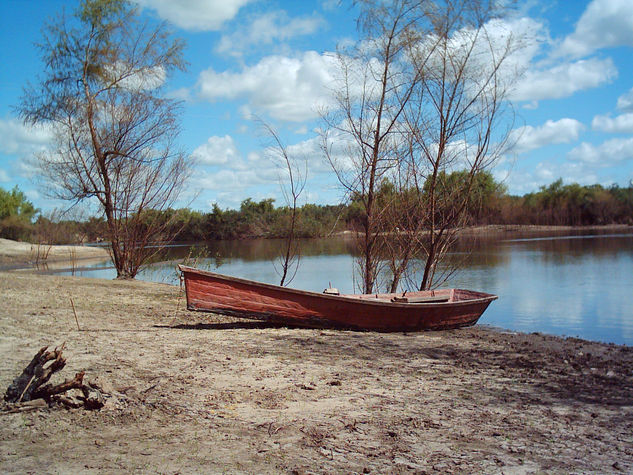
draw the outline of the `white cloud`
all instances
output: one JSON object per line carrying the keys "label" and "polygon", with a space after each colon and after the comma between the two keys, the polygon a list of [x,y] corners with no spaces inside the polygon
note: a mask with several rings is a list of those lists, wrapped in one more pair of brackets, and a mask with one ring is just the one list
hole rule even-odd
{"label": "white cloud", "polygon": [[321,0],[321,7],[326,11],[332,11],[339,7],[340,7],[340,5],[339,0]]}
{"label": "white cloud", "polygon": [[[349,173],[356,169],[354,165],[354,156],[357,155],[356,143],[351,135],[338,129],[330,129],[325,138],[331,163],[323,149],[324,145],[324,139],[320,131],[316,130],[317,135],[310,138],[288,146],[287,149],[289,154],[293,157],[299,160],[305,160],[307,164],[309,175],[328,174],[333,171],[332,164],[342,173]],[[340,128],[345,128],[340,123]]]}
{"label": "white cloud", "polygon": [[[241,201],[247,197],[255,199],[268,197],[278,192],[279,175],[275,166],[269,166],[268,167],[252,168],[245,170],[233,170],[225,169],[215,172],[202,172],[196,175],[192,180],[192,184],[194,188],[208,191],[214,193],[218,198],[218,202],[223,206],[238,206]],[[262,192],[267,189],[271,190],[263,197]]]}
{"label": "white cloud", "polygon": [[11,154],[18,154],[22,156],[27,156],[39,151],[46,149],[48,145],[52,142],[53,136],[52,131],[46,127],[25,125],[21,121],[14,119],[0,120],[0,152]]}
{"label": "white cloud", "polygon": [[557,121],[549,120],[542,125],[537,127],[529,126],[521,127],[512,131],[509,140],[511,144],[514,143],[511,151],[517,154],[521,154],[552,144],[569,143],[578,139],[581,132],[585,129],[584,125],[575,119],[568,118],[564,118]]}
{"label": "white cloud", "polygon": [[267,181],[258,170],[251,169],[249,170],[237,170],[223,169],[217,172],[202,174],[197,177],[195,181],[201,184],[205,189],[220,190],[229,190],[244,189],[256,185],[267,183]]}
{"label": "white cloud", "polygon": [[214,136],[209,138],[206,143],[196,148],[192,155],[197,162],[198,170],[192,180],[196,187],[212,190],[243,190],[253,186],[279,183],[279,171],[272,161],[257,152],[250,152],[245,158],[238,150],[232,137],[226,134],[222,137]]}
{"label": "white cloud", "polygon": [[250,0],[134,0],[143,7],[155,10],[160,17],[184,29],[191,30],[206,31],[219,30],[223,23],[235,17],[240,8],[247,4]]}
{"label": "white cloud", "polygon": [[587,7],[577,24],[574,32],[564,39],[556,54],[563,55],[569,55],[575,57],[584,56],[604,47],[627,46],[633,46],[633,2],[629,0],[593,0]]}
{"label": "white cloud", "polygon": [[571,160],[602,167],[608,167],[633,158],[633,137],[623,139],[619,138],[609,140],[597,146],[589,143],[584,142],[580,145],[569,152],[567,156]]}
{"label": "white cloud", "polygon": [[10,181],[10,180],[9,176],[5,170],[0,168],[0,182],[5,183]]}
{"label": "white cloud", "polygon": [[[599,59],[593,58],[582,60],[551,63],[539,59],[550,49],[552,41],[545,25],[531,18],[522,17],[513,19],[495,20],[486,24],[485,34],[476,45],[476,54],[472,55],[479,60],[473,60],[471,67],[484,71],[495,61],[491,55],[493,50],[498,62],[499,55],[506,54],[505,47],[509,44],[510,48],[500,67],[499,72],[501,81],[509,85],[508,95],[510,99],[517,101],[530,101],[526,107],[533,109],[537,107],[540,100],[567,97],[579,91],[596,87],[612,81],[617,75],[617,68],[610,58]],[[460,48],[461,40],[468,43],[471,32],[465,30],[460,34],[455,35],[453,42],[456,48]]]}
{"label": "white cloud", "polygon": [[511,194],[521,195],[536,191],[542,186],[548,186],[557,179],[562,178],[564,183],[577,183],[585,185],[592,185],[600,182],[600,179],[593,169],[591,165],[580,162],[572,162],[559,163],[552,161],[538,163],[531,170],[508,170],[494,169],[493,173],[497,181],[502,181],[508,188]]}
{"label": "white cloud", "polygon": [[[529,101],[525,108],[536,109],[540,100],[568,97],[578,91],[593,88],[611,82],[617,75],[617,68],[610,58],[599,59],[593,58],[582,60],[552,63],[541,59],[551,47],[553,43],[546,25],[529,17],[520,17],[511,19],[490,21],[486,26],[486,35],[483,42],[478,45],[476,57],[480,58],[482,65],[473,64],[484,69],[494,62],[490,56],[492,47],[498,57],[509,40],[512,48],[499,69],[500,77],[510,85],[509,98],[516,101]],[[459,36],[455,38],[458,45]]]}
{"label": "white cloud", "polygon": [[567,162],[563,163],[539,162],[535,169],[534,174],[539,186],[548,185],[559,178],[562,178],[564,183],[578,183],[584,185],[589,185],[599,183],[599,178],[592,168],[585,163],[571,163]]}
{"label": "white cloud", "polygon": [[[539,53],[542,47],[548,41],[548,34],[544,25],[530,18],[524,17],[510,20],[497,19],[486,23],[485,35],[478,43],[478,53],[475,57],[479,57],[481,62],[479,66],[484,69],[499,60],[499,55],[504,53],[509,41],[511,49],[501,65],[500,74],[511,81],[529,68],[533,60]],[[490,55],[495,52],[495,57]]]}
{"label": "white cloud", "polygon": [[[478,80],[485,81],[495,73],[494,86],[510,87],[531,65],[535,57],[539,54],[543,44],[548,40],[548,34],[543,24],[530,18],[522,17],[509,19],[495,19],[486,23],[484,28],[475,30],[465,27],[453,33],[447,43],[448,50],[436,47],[444,40],[434,35],[429,35],[416,46],[420,54],[427,57],[426,65],[431,75],[436,68],[441,68],[444,61],[448,58],[450,62],[457,62],[465,67],[469,81],[478,91],[483,84],[478,84]],[[373,43],[367,44],[371,52]],[[458,75],[459,67],[453,72]]]}
{"label": "white cloud", "polygon": [[617,103],[617,109],[627,112],[633,112],[633,87],[632,89],[618,98]]}
{"label": "white cloud", "polygon": [[612,81],[617,75],[617,70],[611,58],[601,59],[591,58],[591,59],[562,64],[545,70],[529,70],[515,86],[511,94],[512,99],[522,101],[536,101],[548,99],[556,99],[570,96],[578,91],[596,87]]}
{"label": "white cloud", "polygon": [[44,197],[38,190],[30,188],[30,189],[25,190],[25,192],[24,192],[28,199],[34,202],[38,201]]}
{"label": "white cloud", "polygon": [[223,137],[214,136],[210,137],[206,143],[198,147],[193,151],[192,156],[200,165],[221,165],[229,163],[234,165],[242,160],[231,136],[226,135]]}
{"label": "white cloud", "polygon": [[633,133],[633,113],[627,113],[612,118],[607,115],[593,117],[592,128],[598,131],[610,133]]}
{"label": "white cloud", "polygon": [[318,110],[329,103],[331,94],[327,87],[332,84],[336,59],[330,55],[308,51],[298,58],[279,56],[268,56],[252,67],[246,67],[240,73],[224,72],[219,73],[211,69],[201,72],[198,83],[199,93],[201,97],[210,101],[243,97],[247,99],[249,104],[246,110],[264,111],[274,118],[283,120],[300,122],[318,117]]}
{"label": "white cloud", "polygon": [[174,99],[178,101],[190,102],[192,100],[191,95],[191,89],[184,87],[169,91],[166,95],[167,98]]}
{"label": "white cloud", "polygon": [[[284,201],[280,185],[287,185],[288,177],[284,163],[280,164],[276,148],[265,148],[244,154],[239,152],[232,137],[227,135],[222,137],[211,137],[194,151],[194,155],[197,159],[198,170],[191,179],[191,188],[215,195],[215,202],[222,206],[239,207],[240,202],[245,198],[261,199],[271,197],[276,198],[278,205],[282,205]],[[297,169],[302,176],[305,171],[304,162],[308,165],[307,174],[316,175],[331,171],[330,167],[323,157],[318,136],[286,147],[289,154],[296,162]],[[337,141],[337,151],[341,146],[342,141]],[[302,194],[302,200],[308,195]]]}
{"label": "white cloud", "polygon": [[286,41],[296,36],[313,34],[325,21],[319,16],[291,18],[283,11],[265,13],[255,18],[247,25],[227,35],[223,35],[216,49],[219,53],[223,53],[239,57],[250,48]]}
{"label": "white cloud", "polygon": [[166,72],[164,67],[160,66],[149,68],[136,69],[135,65],[127,65],[121,61],[106,67],[106,78],[105,82],[113,82],[118,81],[118,86],[134,91],[152,90],[161,87],[164,83],[166,79]]}

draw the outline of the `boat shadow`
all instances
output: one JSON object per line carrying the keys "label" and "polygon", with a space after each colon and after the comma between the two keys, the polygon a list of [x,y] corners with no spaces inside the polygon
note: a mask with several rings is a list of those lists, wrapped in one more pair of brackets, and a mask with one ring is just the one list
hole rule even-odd
{"label": "boat shadow", "polygon": [[253,329],[277,329],[281,328],[296,329],[302,328],[297,326],[291,326],[284,324],[277,324],[269,322],[257,321],[238,321],[234,322],[210,323],[181,324],[169,325],[163,325],[157,324],[152,326],[155,328],[172,329],[197,330],[223,330],[242,329],[246,330]]}

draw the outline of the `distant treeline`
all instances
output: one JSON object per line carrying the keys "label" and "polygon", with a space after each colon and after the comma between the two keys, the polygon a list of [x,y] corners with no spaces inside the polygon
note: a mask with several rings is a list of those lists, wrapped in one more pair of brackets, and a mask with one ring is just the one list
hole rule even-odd
{"label": "distant treeline", "polygon": [[[509,195],[503,185],[494,181],[487,171],[477,178],[471,193],[468,222],[472,225],[499,224],[543,225],[586,225],[633,224],[633,183],[626,187],[615,185],[606,188],[600,185],[583,186],[578,184],[564,185],[560,179],[536,192],[520,196]],[[171,221],[172,228],[179,231],[177,241],[186,242],[284,237],[292,211],[287,207],[274,207],[274,199],[265,199],[258,202],[248,198],[242,202],[239,209],[222,209],[216,205],[208,212],[187,209],[169,210],[161,212],[147,211],[145,219]],[[93,242],[107,239],[106,225],[102,218],[74,219],[60,219],[61,214],[47,216],[40,214],[17,187],[10,191],[0,190],[0,237],[12,239],[61,244],[76,242]],[[299,210],[297,237],[323,237],[340,231],[357,229],[363,217],[358,201],[363,197],[355,197],[350,203],[338,205],[305,204]],[[393,189],[387,181],[380,190],[385,194],[393,193]]]}
{"label": "distant treeline", "polygon": [[606,188],[600,185],[583,186],[575,183],[566,185],[560,179],[547,186],[542,186],[538,192],[530,193],[520,197],[503,194],[488,204],[488,209],[483,210],[487,219],[482,223],[501,224],[563,225],[575,226],[582,225],[633,224],[633,182],[626,187],[615,185]]}

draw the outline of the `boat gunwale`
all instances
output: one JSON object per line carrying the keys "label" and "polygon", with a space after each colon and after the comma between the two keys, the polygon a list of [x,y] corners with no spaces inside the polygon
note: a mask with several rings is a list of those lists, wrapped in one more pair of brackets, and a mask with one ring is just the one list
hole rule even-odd
{"label": "boat gunwale", "polygon": [[389,300],[373,300],[369,298],[363,298],[358,296],[371,294],[334,295],[280,286],[207,271],[179,264],[178,267],[183,274],[187,272],[226,281],[265,288],[270,290],[281,291],[314,298],[327,299],[334,301],[339,301],[342,299],[349,302],[392,307],[397,308],[427,307],[456,306],[472,305],[476,303],[491,302],[499,298],[497,295],[465,289],[442,289],[467,292],[474,292],[483,296],[481,297],[464,300],[441,302],[423,302],[415,303],[393,302]]}

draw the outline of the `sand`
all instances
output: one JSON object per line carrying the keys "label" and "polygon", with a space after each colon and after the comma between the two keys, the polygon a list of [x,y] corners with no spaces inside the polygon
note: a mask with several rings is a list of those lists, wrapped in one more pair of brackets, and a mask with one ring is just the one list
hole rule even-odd
{"label": "sand", "polygon": [[[0,388],[3,392],[41,346],[65,344],[68,363],[59,380],[84,369],[87,380],[98,382],[108,394],[105,407],[98,411],[47,408],[29,413],[0,413],[0,473],[538,473],[633,473],[633,352],[632,348],[542,335],[504,332],[480,325],[467,329],[407,334],[278,328],[214,315],[187,312],[178,287],[133,281],[109,281],[0,271]],[[81,331],[77,330],[69,298],[73,298]]]}
{"label": "sand", "polygon": [[101,247],[74,245],[48,245],[34,244],[26,242],[21,242],[0,238],[0,266],[16,268],[19,267],[31,267],[35,265],[44,266],[62,266],[66,267],[75,266],[91,261],[108,260],[109,254],[106,248]]}

